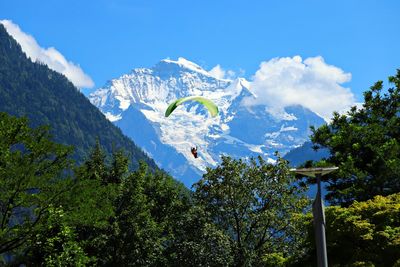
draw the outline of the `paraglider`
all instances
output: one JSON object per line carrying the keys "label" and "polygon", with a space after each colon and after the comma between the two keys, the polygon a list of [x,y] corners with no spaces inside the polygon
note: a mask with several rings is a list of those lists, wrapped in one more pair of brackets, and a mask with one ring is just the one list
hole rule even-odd
{"label": "paraglider", "polygon": [[[206,107],[211,115],[213,117],[217,116],[218,112],[218,107],[210,100],[206,98],[199,96],[188,96],[190,97],[186,97],[178,99],[171,103],[168,107],[165,113],[165,117],[166,117],[170,116],[173,111],[180,105],[185,102],[191,100],[196,101],[200,103]],[[194,147],[191,147],[191,152],[194,157],[194,158],[198,158],[197,147],[198,146]]]}
{"label": "paraglider", "polygon": [[176,100],[169,105],[165,113],[165,117],[167,117],[181,104],[187,101],[191,100],[196,101],[200,103],[206,107],[210,113],[212,117],[215,117],[218,113],[218,107],[210,100],[206,98],[199,96],[191,96],[182,98]]}
{"label": "paraglider", "polygon": [[197,150],[197,146],[196,148],[194,147],[192,147],[191,150],[191,152],[194,157],[194,158],[198,158]]}

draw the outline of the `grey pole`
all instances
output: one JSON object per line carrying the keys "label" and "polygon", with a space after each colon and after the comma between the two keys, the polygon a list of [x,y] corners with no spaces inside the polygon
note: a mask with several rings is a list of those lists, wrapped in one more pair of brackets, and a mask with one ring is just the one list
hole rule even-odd
{"label": "grey pole", "polygon": [[315,238],[317,254],[317,261],[319,267],[328,267],[327,252],[326,246],[325,229],[325,223],[324,206],[321,193],[321,174],[316,174],[317,184],[318,188],[317,189],[317,193],[315,199],[313,203],[313,216],[314,220]]}
{"label": "grey pole", "polygon": [[314,223],[315,238],[317,254],[317,259],[318,267],[328,267],[327,251],[326,247],[325,226],[324,204],[323,203],[321,191],[321,176],[322,176],[338,169],[338,167],[327,167],[325,168],[313,168],[291,169],[290,171],[307,176],[311,177],[315,177],[317,181],[317,193],[314,201],[312,207]]}

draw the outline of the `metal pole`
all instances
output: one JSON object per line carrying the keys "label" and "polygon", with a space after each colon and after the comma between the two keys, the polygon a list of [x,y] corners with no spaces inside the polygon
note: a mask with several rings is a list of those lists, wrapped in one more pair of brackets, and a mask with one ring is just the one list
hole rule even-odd
{"label": "metal pole", "polygon": [[315,236],[317,255],[317,261],[319,267],[328,267],[327,252],[326,246],[325,229],[325,222],[324,207],[322,198],[321,193],[321,174],[316,174],[317,184],[318,187],[316,197],[313,203],[313,214],[314,222]]}

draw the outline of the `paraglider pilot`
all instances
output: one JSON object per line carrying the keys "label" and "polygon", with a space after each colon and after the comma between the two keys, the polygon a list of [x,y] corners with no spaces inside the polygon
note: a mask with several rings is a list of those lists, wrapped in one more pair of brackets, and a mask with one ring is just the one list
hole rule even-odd
{"label": "paraglider pilot", "polygon": [[[214,117],[218,115],[218,107],[210,100],[201,96],[187,96],[189,97],[184,97],[174,101],[168,106],[165,112],[165,117],[169,117],[174,110],[180,105],[185,102],[191,100],[196,101],[203,105],[207,108],[210,113],[212,117]],[[191,152],[194,157],[194,158],[198,158],[197,147],[191,147]]]}
{"label": "paraglider pilot", "polygon": [[193,154],[194,158],[198,158],[197,150],[197,146],[196,148],[194,147],[191,148],[191,153]]}

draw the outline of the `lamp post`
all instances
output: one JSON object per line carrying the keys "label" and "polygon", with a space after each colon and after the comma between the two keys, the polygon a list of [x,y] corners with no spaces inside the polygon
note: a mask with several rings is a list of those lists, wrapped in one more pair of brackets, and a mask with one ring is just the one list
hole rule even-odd
{"label": "lamp post", "polygon": [[338,167],[329,167],[325,168],[308,168],[292,169],[289,171],[299,174],[310,177],[315,177],[317,181],[317,193],[315,199],[313,203],[313,214],[314,222],[315,238],[317,253],[317,261],[319,267],[328,267],[327,252],[326,248],[325,227],[325,223],[324,206],[321,193],[321,176],[325,175],[338,169]]}

